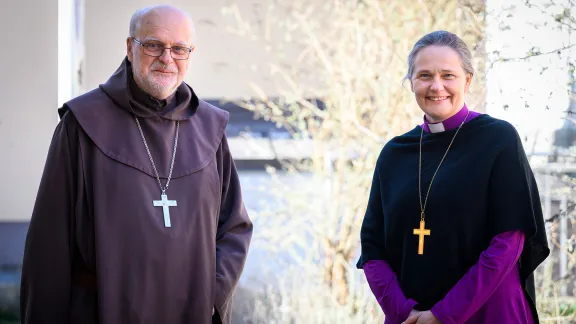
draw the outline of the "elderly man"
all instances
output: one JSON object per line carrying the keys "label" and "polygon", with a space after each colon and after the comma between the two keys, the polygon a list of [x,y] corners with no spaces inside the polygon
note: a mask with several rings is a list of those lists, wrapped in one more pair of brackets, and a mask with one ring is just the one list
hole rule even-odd
{"label": "elderly man", "polygon": [[194,28],[191,20],[185,13],[171,6],[154,6],[137,11],[131,20],[127,48],[127,56],[109,80],[98,88],[68,102],[59,110],[61,118],[52,140],[34,208],[25,247],[21,288],[21,307],[22,323],[37,324],[94,323],[113,324],[148,323],[153,324],[230,323],[231,297],[243,270],[252,233],[252,224],[244,208],[239,180],[225,134],[229,114],[199,99],[183,79],[188,69],[190,53],[194,51]]}

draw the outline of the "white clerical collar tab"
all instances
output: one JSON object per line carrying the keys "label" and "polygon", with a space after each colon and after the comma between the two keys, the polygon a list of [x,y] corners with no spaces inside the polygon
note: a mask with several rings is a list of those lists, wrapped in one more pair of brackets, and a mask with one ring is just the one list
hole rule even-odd
{"label": "white clerical collar tab", "polygon": [[445,128],[442,122],[439,123],[429,124],[428,125],[431,133],[435,133],[444,132],[445,130]]}

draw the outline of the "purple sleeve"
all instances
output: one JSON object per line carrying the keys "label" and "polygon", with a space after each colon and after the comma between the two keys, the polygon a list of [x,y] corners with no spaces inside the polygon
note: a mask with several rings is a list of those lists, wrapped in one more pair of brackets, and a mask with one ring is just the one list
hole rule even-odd
{"label": "purple sleeve", "polygon": [[524,242],[524,233],[520,231],[501,233],[493,238],[488,248],[482,253],[478,262],[473,266],[469,270],[448,293],[445,298],[436,304],[430,311],[444,324],[452,324],[463,323],[471,317],[489,298],[512,269],[513,269],[521,254]]}
{"label": "purple sleeve", "polygon": [[393,323],[399,323],[407,319],[410,312],[417,303],[416,301],[406,298],[399,285],[396,275],[388,263],[383,260],[370,260],[364,264],[363,269],[369,285],[378,302],[387,318]]}

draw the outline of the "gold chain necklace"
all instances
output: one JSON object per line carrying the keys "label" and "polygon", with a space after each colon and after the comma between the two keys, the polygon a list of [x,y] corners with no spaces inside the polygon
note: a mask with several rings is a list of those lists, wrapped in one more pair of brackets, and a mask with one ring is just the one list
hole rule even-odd
{"label": "gold chain necklace", "polygon": [[420,227],[413,230],[413,234],[419,236],[418,252],[419,256],[423,254],[424,246],[424,236],[428,236],[432,234],[430,230],[425,228],[425,210],[427,203],[431,187],[437,173],[453,143],[458,133],[468,118],[470,111],[468,111],[466,117],[458,128],[451,141],[446,151],[431,180],[429,187],[427,191],[425,200],[423,205],[422,202],[422,188],[421,190],[422,174],[421,170],[422,168],[422,141],[424,130],[423,126],[420,138],[419,157],[419,194],[421,214],[420,217]]}

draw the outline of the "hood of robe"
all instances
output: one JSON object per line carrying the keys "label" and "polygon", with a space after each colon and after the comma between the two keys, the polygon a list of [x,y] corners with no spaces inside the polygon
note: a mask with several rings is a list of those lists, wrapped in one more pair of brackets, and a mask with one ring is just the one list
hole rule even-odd
{"label": "hood of robe", "polygon": [[135,116],[139,117],[147,143],[150,148],[160,177],[166,179],[168,175],[174,144],[176,125],[175,121],[179,121],[179,137],[172,178],[182,177],[206,167],[214,157],[224,135],[229,116],[228,112],[211,105],[197,97],[189,86],[183,81],[174,95],[165,102],[158,101],[158,106],[166,106],[161,109],[151,107],[150,100],[142,100],[142,94],[133,94],[135,89],[131,87],[131,68],[130,63],[126,57],[120,66],[107,82],[95,89],[65,103],[58,111],[61,117],[70,109],[83,130],[105,155],[117,161],[137,169],[155,178],[155,173],[151,164],[135,121]]}
{"label": "hood of robe", "polygon": [[[171,120],[182,120],[191,118],[196,113],[199,103],[199,99],[190,87],[183,81],[173,95],[167,100],[158,100],[148,95],[142,90],[136,86],[132,76],[132,69],[131,62],[126,57],[118,68],[106,83],[100,85],[100,88],[121,108],[140,117],[144,118],[157,116],[163,118]],[[150,107],[153,105],[145,103],[153,103],[157,101],[157,107]],[[162,112],[153,108],[163,108]],[[162,106],[167,105],[167,107]]]}

